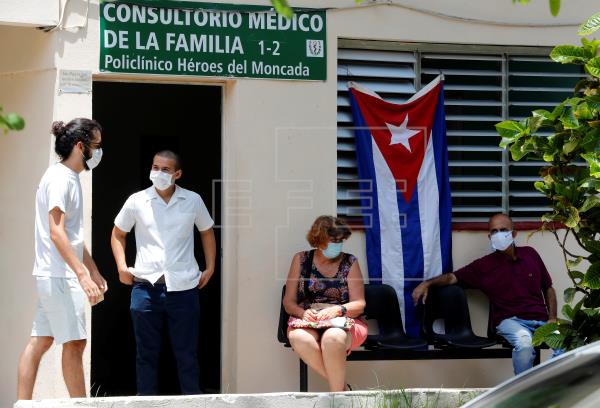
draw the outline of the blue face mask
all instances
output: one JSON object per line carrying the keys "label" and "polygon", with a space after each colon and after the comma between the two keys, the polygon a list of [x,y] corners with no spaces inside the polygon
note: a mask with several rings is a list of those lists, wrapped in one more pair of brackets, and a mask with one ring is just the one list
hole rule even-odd
{"label": "blue face mask", "polygon": [[322,251],[323,255],[327,258],[331,259],[335,258],[341,254],[343,243],[341,242],[337,243],[329,242],[325,250]]}

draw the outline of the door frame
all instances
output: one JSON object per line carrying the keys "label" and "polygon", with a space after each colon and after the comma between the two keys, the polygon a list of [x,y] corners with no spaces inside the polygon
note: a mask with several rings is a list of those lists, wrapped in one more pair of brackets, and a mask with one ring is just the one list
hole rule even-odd
{"label": "door frame", "polygon": [[[226,301],[226,295],[235,293],[234,267],[238,261],[228,262],[226,260],[235,258],[226,255],[225,251],[234,255],[237,249],[231,245],[226,245],[229,241],[237,247],[237,241],[233,239],[234,234],[229,238],[228,229],[223,226],[228,225],[225,208],[225,191],[223,183],[221,190],[220,225],[213,227],[221,229],[221,238],[217,245],[217,260],[220,264],[221,278],[221,294],[220,317],[221,324],[220,365],[220,389],[222,393],[225,389],[224,384],[231,390],[232,379],[237,378],[234,371],[235,357],[229,357],[235,349],[234,342],[235,337],[231,334],[236,332],[237,316],[236,312],[237,298],[233,296],[232,302]],[[92,77],[92,82],[113,82],[171,85],[206,86],[219,87],[221,90],[221,130],[220,134],[221,140],[221,163],[220,170],[221,182],[230,178],[225,165],[225,152],[230,150],[231,146],[226,146],[226,141],[230,139],[226,137],[226,97],[228,89],[236,83],[235,79],[212,78],[202,77],[136,74],[94,73]],[[229,316],[228,321],[232,322],[228,326],[224,324],[224,316]],[[89,202],[92,202],[91,196],[93,189],[93,184],[89,192]],[[93,109],[93,95],[91,95],[91,112]],[[90,218],[93,210],[90,205],[89,212]],[[93,243],[92,241],[90,250],[93,251]],[[226,352],[225,345],[229,345]],[[90,357],[90,370],[91,368],[91,355]],[[88,233],[91,234],[91,227]]]}

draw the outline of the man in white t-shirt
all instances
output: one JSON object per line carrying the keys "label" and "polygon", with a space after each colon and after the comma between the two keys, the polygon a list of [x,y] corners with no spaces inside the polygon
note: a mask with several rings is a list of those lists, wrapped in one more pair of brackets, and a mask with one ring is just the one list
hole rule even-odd
{"label": "man in white t-shirt", "polygon": [[[121,282],[133,286],[130,307],[137,347],[136,366],[138,395],[156,395],[158,391],[158,367],[163,329],[166,324],[176,363],[182,394],[201,394],[199,383],[198,344],[200,307],[198,290],[207,284],[215,269],[216,243],[213,228],[214,223],[201,197],[196,193],[179,187],[175,183],[182,175],[179,157],[171,151],[161,151],[154,156],[150,176],[153,186],[129,196],[115,220],[111,243]],[[125,256],[126,235],[135,227],[136,253],[135,267],[128,268]],[[200,231],[206,268],[202,273],[194,257],[194,226]]]}
{"label": "man in white t-shirt", "polygon": [[74,398],[86,396],[82,359],[82,355],[86,344],[85,311],[86,296],[92,305],[100,301],[108,287],[84,243],[83,218],[83,200],[79,174],[84,170],[92,170],[100,161],[102,156],[101,141],[101,127],[95,120],[78,118],[66,123],[54,122],[52,128],[55,138],[55,151],[61,160],[47,169],[40,182],[36,195],[35,244],[35,261],[33,274],[36,278],[38,303],[30,339],[19,360],[17,397],[21,400],[31,399],[38,369],[41,358],[54,342],[62,345],[62,366],[63,376],[70,396]]}

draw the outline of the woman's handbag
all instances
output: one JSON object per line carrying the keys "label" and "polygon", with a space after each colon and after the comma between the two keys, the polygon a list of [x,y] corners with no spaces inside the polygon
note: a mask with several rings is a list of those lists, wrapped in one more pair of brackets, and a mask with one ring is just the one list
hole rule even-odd
{"label": "woman's handbag", "polygon": [[353,327],[355,323],[354,319],[346,317],[336,317],[331,319],[319,321],[311,322],[301,319],[294,317],[290,317],[288,321],[288,326],[291,328],[306,328],[319,329],[336,328],[340,328],[345,330],[349,330]]}

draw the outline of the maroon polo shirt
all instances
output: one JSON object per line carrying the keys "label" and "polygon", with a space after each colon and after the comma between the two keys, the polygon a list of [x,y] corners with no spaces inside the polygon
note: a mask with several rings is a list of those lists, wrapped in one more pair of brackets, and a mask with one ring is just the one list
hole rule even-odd
{"label": "maroon polo shirt", "polygon": [[548,313],[544,298],[543,292],[552,286],[552,280],[539,254],[531,246],[515,247],[516,260],[514,260],[500,251],[489,254],[454,272],[460,285],[481,290],[489,299],[492,307],[491,314],[492,324],[496,327],[503,320],[514,316],[526,320],[548,320]]}

